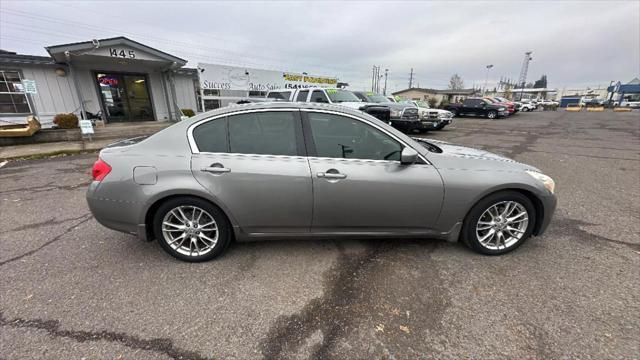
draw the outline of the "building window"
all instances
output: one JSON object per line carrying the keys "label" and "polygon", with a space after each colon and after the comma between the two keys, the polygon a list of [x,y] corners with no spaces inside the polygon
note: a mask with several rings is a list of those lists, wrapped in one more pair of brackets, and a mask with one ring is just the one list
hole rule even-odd
{"label": "building window", "polygon": [[30,114],[31,110],[28,99],[23,87],[19,71],[0,70],[0,114]]}
{"label": "building window", "polygon": [[217,89],[203,89],[203,95],[206,96],[218,96],[220,95],[220,91]]}

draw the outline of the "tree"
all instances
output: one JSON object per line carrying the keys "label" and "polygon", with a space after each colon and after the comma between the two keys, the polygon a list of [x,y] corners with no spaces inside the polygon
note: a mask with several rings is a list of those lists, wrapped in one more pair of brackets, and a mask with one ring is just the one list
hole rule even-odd
{"label": "tree", "polygon": [[456,90],[463,89],[464,87],[464,83],[462,79],[458,74],[455,74],[451,76],[449,84],[449,89]]}
{"label": "tree", "polygon": [[534,88],[546,88],[547,86],[547,77],[546,75],[542,75],[540,79],[535,81],[534,86]]}
{"label": "tree", "polygon": [[431,97],[428,99],[428,103],[431,108],[436,108],[437,103],[437,99],[435,97]]}

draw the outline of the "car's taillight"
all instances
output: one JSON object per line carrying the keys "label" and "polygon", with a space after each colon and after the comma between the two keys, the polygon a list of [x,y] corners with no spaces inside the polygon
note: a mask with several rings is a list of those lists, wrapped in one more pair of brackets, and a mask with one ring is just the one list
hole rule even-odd
{"label": "car's taillight", "polygon": [[92,170],[92,176],[94,181],[101,181],[110,173],[111,169],[112,169],[110,165],[103,161],[102,159],[98,158],[98,159],[94,164]]}

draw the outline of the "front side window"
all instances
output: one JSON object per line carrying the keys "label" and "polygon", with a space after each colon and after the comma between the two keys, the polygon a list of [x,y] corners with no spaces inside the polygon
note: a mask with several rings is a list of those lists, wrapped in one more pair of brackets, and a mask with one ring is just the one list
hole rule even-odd
{"label": "front side window", "polygon": [[27,114],[31,113],[26,93],[24,92],[24,88],[21,81],[20,73],[17,71],[8,71],[0,70],[0,114]]}
{"label": "front side window", "polygon": [[318,157],[363,159],[374,160],[393,160],[397,161],[401,160],[402,145],[388,135],[369,125],[357,120],[339,115],[309,112],[308,117],[313,139]]}
{"label": "front side window", "polygon": [[327,103],[329,102],[327,97],[322,90],[316,90],[312,92],[310,102],[323,103]]}
{"label": "front side window", "polygon": [[298,155],[296,137],[296,120],[293,113],[288,111],[272,111],[268,112],[258,112],[234,115],[227,117],[228,123],[230,153],[277,155],[285,155],[294,156]]}

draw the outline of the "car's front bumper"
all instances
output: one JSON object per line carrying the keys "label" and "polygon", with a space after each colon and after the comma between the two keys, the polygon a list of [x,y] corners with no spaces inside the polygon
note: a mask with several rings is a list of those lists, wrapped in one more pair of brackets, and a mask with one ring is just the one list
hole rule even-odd
{"label": "car's front bumper", "polygon": [[541,201],[542,209],[542,217],[534,230],[534,235],[539,236],[545,232],[549,225],[554,214],[557,204],[557,197],[553,194],[547,194],[549,195],[537,197]]}

